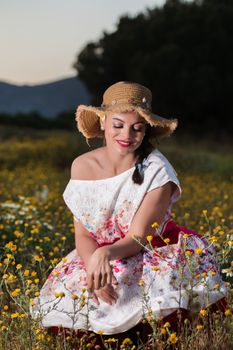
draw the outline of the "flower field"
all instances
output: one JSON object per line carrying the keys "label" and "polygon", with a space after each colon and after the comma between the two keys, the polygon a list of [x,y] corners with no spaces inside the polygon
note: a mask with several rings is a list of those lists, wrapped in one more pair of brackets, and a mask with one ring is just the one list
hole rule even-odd
{"label": "flower field", "polygon": [[[17,350],[30,349],[36,350],[53,349],[117,349],[117,340],[112,336],[101,336],[104,343],[100,346],[96,343],[94,337],[88,337],[84,335],[83,339],[75,339],[70,335],[62,333],[56,336],[40,326],[40,324],[31,318],[29,308],[33,303],[33,298],[39,295],[40,288],[55,265],[74,249],[74,232],[72,215],[63,200],[62,194],[69,179],[71,162],[76,156],[88,150],[84,140],[80,139],[77,132],[21,130],[0,129],[0,235],[1,239],[0,250],[0,350],[11,349]],[[150,324],[153,330],[147,345],[141,345],[140,335],[136,341],[127,337],[118,346],[123,349],[202,349],[233,349],[232,283],[233,279],[233,180],[233,164],[232,149],[227,146],[210,147],[206,144],[194,145],[186,141],[181,145],[176,141],[167,141],[158,146],[176,169],[183,191],[182,196],[173,208],[173,218],[180,225],[186,226],[206,236],[211,244],[215,247],[220,266],[222,277],[229,291],[227,308],[223,314],[218,312],[211,314],[208,309],[202,309],[196,316],[195,323],[191,325],[187,320],[179,332],[174,332],[168,324],[159,325],[152,315],[143,321]],[[85,297],[80,301],[85,304]],[[62,298],[62,295],[57,295],[56,298]],[[220,287],[216,285],[216,290]]]}

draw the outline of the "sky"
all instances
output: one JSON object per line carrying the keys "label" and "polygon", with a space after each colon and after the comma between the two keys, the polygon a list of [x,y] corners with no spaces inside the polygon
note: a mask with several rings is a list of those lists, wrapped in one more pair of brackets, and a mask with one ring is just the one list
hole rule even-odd
{"label": "sky", "polygon": [[145,12],[147,8],[152,8],[163,5],[166,0],[39,0],[0,0],[0,81],[4,81],[10,83],[18,85],[28,84],[33,85],[54,81],[68,77],[75,76],[76,72],[72,66],[76,59],[78,54],[85,46],[88,42],[98,40],[104,31],[111,32],[115,30],[120,16],[127,14],[133,16],[140,12]]}

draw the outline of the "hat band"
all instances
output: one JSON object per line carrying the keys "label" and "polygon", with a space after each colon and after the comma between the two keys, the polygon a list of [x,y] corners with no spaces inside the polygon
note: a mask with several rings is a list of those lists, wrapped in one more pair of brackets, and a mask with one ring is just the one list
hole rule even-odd
{"label": "hat band", "polygon": [[118,106],[125,105],[136,107],[139,107],[144,109],[151,110],[151,105],[146,99],[142,101],[137,101],[132,99],[128,99],[120,100],[113,99],[112,101],[107,103],[103,101],[103,102],[101,105],[102,108],[107,109],[111,109]]}

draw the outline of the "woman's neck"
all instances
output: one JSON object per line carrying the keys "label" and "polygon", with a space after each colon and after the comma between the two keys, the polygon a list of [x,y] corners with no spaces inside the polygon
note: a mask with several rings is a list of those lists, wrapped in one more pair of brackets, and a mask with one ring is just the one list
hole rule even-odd
{"label": "woman's neck", "polygon": [[135,153],[121,154],[120,153],[116,151],[111,149],[111,150],[106,146],[104,150],[104,151],[106,155],[107,164],[106,168],[115,175],[119,174],[120,173],[133,167],[137,161],[138,155],[135,155]]}

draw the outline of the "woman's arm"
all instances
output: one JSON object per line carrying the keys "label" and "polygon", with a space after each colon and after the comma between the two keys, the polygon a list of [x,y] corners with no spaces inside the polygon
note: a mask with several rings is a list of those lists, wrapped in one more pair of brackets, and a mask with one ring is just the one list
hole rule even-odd
{"label": "woman's arm", "polygon": [[96,241],[92,238],[90,234],[78,220],[77,222],[74,218],[75,239],[75,244],[78,254],[84,262],[84,263],[86,267],[92,255],[98,247],[98,245]]}
{"label": "woman's arm", "polygon": [[[78,220],[74,218],[75,241],[75,244],[78,254],[84,262],[85,266],[86,266],[91,256],[98,247],[98,246],[97,242],[93,239],[88,231]],[[84,154],[78,157],[72,162],[71,169],[71,178],[75,179],[86,178],[90,169],[89,164]]]}
{"label": "woman's arm", "polygon": [[134,240],[133,236],[140,237],[142,245],[147,243],[146,236],[155,234],[155,229],[151,227],[152,223],[156,222],[160,224],[164,218],[165,215],[168,208],[172,190],[172,182],[169,182],[164,185],[151,191],[146,194],[142,202],[133,219],[130,227],[129,232],[124,238],[119,240],[112,245],[106,246],[100,248],[98,254],[100,254],[100,249],[103,255],[107,255],[110,261],[111,260],[119,259],[135,255],[142,249],[141,245]]}

